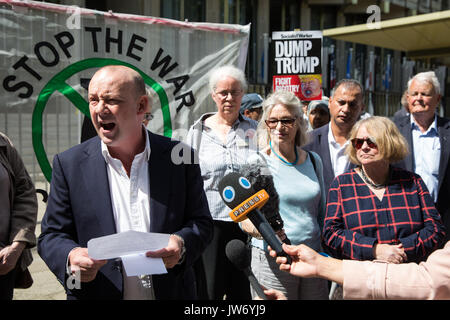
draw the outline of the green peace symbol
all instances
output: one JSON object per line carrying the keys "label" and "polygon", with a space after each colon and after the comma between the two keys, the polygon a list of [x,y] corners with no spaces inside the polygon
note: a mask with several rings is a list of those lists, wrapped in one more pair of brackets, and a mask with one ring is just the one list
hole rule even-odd
{"label": "green peace symbol", "polygon": [[168,99],[163,87],[138,68],[126,62],[114,59],[102,58],[90,58],[75,63],[67,67],[54,76],[45,86],[39,94],[32,116],[32,138],[33,148],[38,162],[45,177],[49,182],[51,181],[52,169],[47,157],[43,144],[42,138],[43,126],[43,113],[47,103],[53,93],[58,91],[71,101],[77,109],[78,109],[85,115],[90,118],[89,104],[79,93],[66,83],[66,80],[81,71],[92,68],[98,68],[109,65],[121,65],[129,67],[140,73],[146,84],[150,86],[158,95],[161,105],[164,128],[164,136],[172,137],[172,129]]}

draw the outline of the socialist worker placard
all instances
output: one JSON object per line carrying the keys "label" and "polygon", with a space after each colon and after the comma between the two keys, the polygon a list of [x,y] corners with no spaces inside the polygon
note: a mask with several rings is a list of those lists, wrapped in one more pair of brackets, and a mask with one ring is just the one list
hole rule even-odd
{"label": "socialist worker placard", "polygon": [[294,92],[299,99],[308,101],[321,99],[322,95],[322,71],[321,67],[322,43],[322,31],[290,31],[288,32],[272,32],[272,51],[274,59],[273,91],[285,90]]}

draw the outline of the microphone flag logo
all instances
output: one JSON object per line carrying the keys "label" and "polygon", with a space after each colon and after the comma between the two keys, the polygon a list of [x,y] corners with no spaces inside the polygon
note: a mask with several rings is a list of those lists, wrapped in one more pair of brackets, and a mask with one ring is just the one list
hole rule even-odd
{"label": "microphone flag logo", "polygon": [[[222,193],[223,197],[223,199],[227,202],[232,202],[234,200],[235,196],[235,191],[233,187],[232,186],[229,186],[225,187]],[[248,183],[248,180],[247,181]]]}
{"label": "microphone flag logo", "polygon": [[246,189],[250,189],[251,188],[251,184],[250,184],[249,180],[244,177],[240,177],[239,179],[239,183],[242,187]]}

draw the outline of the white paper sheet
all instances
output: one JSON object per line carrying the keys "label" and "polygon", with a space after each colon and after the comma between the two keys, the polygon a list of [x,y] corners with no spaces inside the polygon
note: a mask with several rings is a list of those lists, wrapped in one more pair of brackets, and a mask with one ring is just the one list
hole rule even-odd
{"label": "white paper sheet", "polygon": [[128,277],[133,276],[161,274],[167,273],[167,269],[166,269],[164,264],[162,258],[156,258],[146,257],[144,252],[143,253],[128,255],[121,257],[123,265],[125,272]]}
{"label": "white paper sheet", "polygon": [[143,253],[150,251],[154,251],[167,247],[170,235],[168,234],[154,233],[131,231],[127,231],[125,232],[119,233],[97,238],[91,239],[88,243],[88,253],[91,258],[96,260],[111,259],[134,254]]}

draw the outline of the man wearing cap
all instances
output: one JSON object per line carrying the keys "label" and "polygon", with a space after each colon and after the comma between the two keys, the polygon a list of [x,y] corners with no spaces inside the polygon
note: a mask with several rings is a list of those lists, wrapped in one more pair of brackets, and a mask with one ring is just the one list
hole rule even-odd
{"label": "man wearing cap", "polygon": [[255,93],[251,93],[249,94],[245,94],[242,99],[240,111],[240,113],[248,118],[252,119],[256,121],[259,121],[262,115],[262,107],[263,99],[259,94]]}

